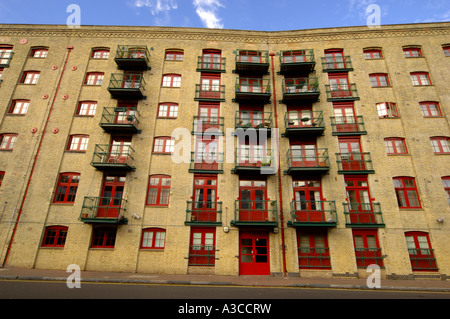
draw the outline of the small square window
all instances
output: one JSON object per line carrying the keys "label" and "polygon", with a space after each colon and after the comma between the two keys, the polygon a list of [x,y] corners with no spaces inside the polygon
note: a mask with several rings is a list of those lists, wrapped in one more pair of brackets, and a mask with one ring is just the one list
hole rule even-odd
{"label": "small square window", "polygon": [[16,134],[4,134],[0,135],[0,150],[13,150],[14,147],[17,140],[18,135]]}

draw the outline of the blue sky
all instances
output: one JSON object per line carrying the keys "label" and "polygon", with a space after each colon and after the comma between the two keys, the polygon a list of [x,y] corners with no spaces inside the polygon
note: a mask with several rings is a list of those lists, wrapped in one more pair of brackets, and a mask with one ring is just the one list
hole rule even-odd
{"label": "blue sky", "polygon": [[71,12],[67,12],[67,7],[71,4],[77,4],[80,9],[81,25],[115,25],[160,26],[254,30],[271,31],[353,26],[366,25],[367,17],[366,8],[371,4],[378,4],[381,10],[381,25],[411,23],[436,22],[450,21],[450,0],[270,0],[127,0],[48,0],[44,1],[30,0],[0,0],[0,23],[35,24],[65,24]]}

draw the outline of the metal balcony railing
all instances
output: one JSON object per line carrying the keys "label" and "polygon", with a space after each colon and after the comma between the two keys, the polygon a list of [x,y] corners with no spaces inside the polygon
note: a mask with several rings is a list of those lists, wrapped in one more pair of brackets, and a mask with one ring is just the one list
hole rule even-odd
{"label": "metal balcony railing", "polygon": [[208,55],[206,56],[199,56],[198,58],[197,67],[197,71],[202,72],[225,72],[226,62],[226,58],[218,57],[212,57]]}
{"label": "metal balcony railing", "polygon": [[269,129],[273,127],[273,123],[272,112],[252,111],[237,111],[235,118],[235,128],[243,128],[241,129],[256,128],[254,129],[264,128]]}
{"label": "metal balcony railing", "polygon": [[197,101],[225,101],[225,85],[206,85],[196,84],[195,99]]}
{"label": "metal balcony railing", "polygon": [[188,266],[214,266],[216,258],[215,257],[216,247],[212,245],[190,245],[189,247]]}
{"label": "metal balcony railing", "polygon": [[263,225],[265,224],[273,226],[278,224],[278,218],[277,201],[267,200],[235,200],[235,218],[231,223],[235,225],[254,224]]}
{"label": "metal balcony railing", "polygon": [[347,101],[358,100],[360,99],[358,93],[357,89],[356,84],[352,83],[351,84],[329,85],[325,85],[326,89],[327,99],[329,101]]}
{"label": "metal balcony railing", "polygon": [[91,165],[99,169],[103,168],[106,169],[116,169],[135,170],[135,167],[133,165],[134,160],[133,155],[135,152],[133,148],[129,145],[125,145],[119,146],[107,144],[96,144],[92,160]]}
{"label": "metal balcony railing", "polygon": [[314,101],[318,99],[320,95],[320,92],[318,78],[308,78],[294,78],[284,79],[282,83],[283,101],[287,102],[300,101]]}
{"label": "metal balcony railing", "polygon": [[129,99],[133,98],[135,99],[139,99],[144,97],[146,83],[142,74],[136,73],[128,73],[122,74],[112,73],[108,89],[113,98],[118,98]]}
{"label": "metal balcony railing", "polygon": [[105,131],[110,132],[126,132],[124,131],[139,132],[139,113],[136,108],[116,107],[104,107],[102,115],[100,125]]}
{"label": "metal balcony railing", "polygon": [[330,257],[329,248],[325,247],[298,247],[298,260],[300,269],[327,269],[331,268],[331,262]]}
{"label": "metal balcony railing", "polygon": [[235,72],[239,74],[256,74],[260,75],[263,74],[267,74],[269,67],[269,55],[268,51],[246,50],[235,50],[236,57],[235,62]]}
{"label": "metal balcony railing", "polygon": [[80,220],[87,223],[96,223],[119,224],[125,224],[129,221],[125,217],[125,213],[126,211],[125,206],[127,201],[121,198],[105,197],[85,197],[84,199],[82,208],[80,216]]}
{"label": "metal balcony railing", "polygon": [[358,152],[353,152],[351,153],[336,153],[338,169],[338,174],[373,174],[374,172],[371,158],[371,154],[368,152],[364,153]]}
{"label": "metal balcony railing", "polygon": [[357,268],[366,268],[369,266],[374,264],[379,266],[380,268],[384,268],[383,259],[385,258],[383,257],[381,248],[355,248],[355,254],[356,258]]}
{"label": "metal balcony railing", "polygon": [[146,45],[118,45],[116,52],[115,59],[119,69],[130,70],[140,70],[149,69],[149,63],[150,53]]}
{"label": "metal balcony railing", "polygon": [[289,226],[337,226],[337,219],[336,206],[335,201],[292,201],[290,205],[291,219]]}
{"label": "metal balcony railing", "polygon": [[440,269],[437,266],[436,259],[434,255],[434,249],[408,249],[409,254],[412,268],[413,271],[436,271]]}
{"label": "metal balcony railing", "polygon": [[323,170],[327,171],[330,167],[329,155],[328,154],[328,149],[315,148],[311,148],[294,149],[292,148],[288,150],[287,156],[288,166],[290,171],[297,170]]}
{"label": "metal balcony railing", "polygon": [[194,116],[193,121],[193,129],[192,133],[199,135],[209,135],[207,134],[216,135],[224,135],[224,117],[202,116]]}
{"label": "metal balcony railing", "polygon": [[207,225],[220,225],[222,222],[222,202],[208,201],[187,201],[186,216],[186,225],[200,225],[198,224]]}
{"label": "metal balcony railing", "polygon": [[343,203],[344,209],[344,213],[346,220],[346,225],[350,227],[383,227],[385,226],[382,215],[380,203]]}
{"label": "metal balcony railing", "polygon": [[191,152],[191,158],[189,172],[194,173],[223,173],[224,153],[209,152]]}
{"label": "metal balcony railing", "polygon": [[14,52],[10,51],[3,51],[1,52],[0,53],[0,67],[4,68],[9,67],[9,66],[14,54]]}
{"label": "metal balcony railing", "polygon": [[347,135],[360,135],[367,134],[365,127],[363,116],[339,116],[335,117],[330,117],[332,130],[332,135],[338,136]]}
{"label": "metal balcony railing", "polygon": [[323,57],[321,58],[322,62],[323,71],[326,72],[349,71],[353,70],[353,68],[350,56],[335,56],[333,57]]}

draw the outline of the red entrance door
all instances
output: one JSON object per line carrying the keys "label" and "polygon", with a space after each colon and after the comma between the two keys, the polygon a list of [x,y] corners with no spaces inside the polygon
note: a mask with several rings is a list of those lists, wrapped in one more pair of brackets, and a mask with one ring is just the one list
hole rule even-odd
{"label": "red entrance door", "polygon": [[336,132],[357,132],[358,129],[354,112],[354,107],[353,102],[349,103],[337,103],[333,104],[335,119],[336,128]]}
{"label": "red entrance door", "polygon": [[194,181],[194,201],[193,205],[192,220],[200,222],[217,222],[217,176],[195,176]]}
{"label": "red entrance door", "polygon": [[212,137],[202,137],[197,140],[197,146],[195,156],[195,169],[200,170],[218,170],[218,144],[216,139],[213,135]]}
{"label": "red entrance door", "polygon": [[264,222],[269,220],[267,205],[268,201],[266,199],[266,181],[258,181],[240,180],[240,198],[239,212],[238,221]]}
{"label": "red entrance door", "polygon": [[244,231],[240,233],[239,246],[239,275],[270,275],[269,246],[269,234],[265,232]]}
{"label": "red entrance door", "polygon": [[105,177],[103,184],[101,196],[97,213],[97,218],[119,218],[120,210],[125,183],[125,176],[115,176],[109,175]]}
{"label": "red entrance door", "polygon": [[365,165],[359,139],[351,138],[353,139],[339,139],[339,145],[341,154],[341,158],[342,170],[347,171],[361,171],[365,170]]}

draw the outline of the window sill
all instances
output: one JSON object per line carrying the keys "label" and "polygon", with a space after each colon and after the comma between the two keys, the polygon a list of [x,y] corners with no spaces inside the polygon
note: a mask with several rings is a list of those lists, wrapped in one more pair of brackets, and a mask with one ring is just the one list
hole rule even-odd
{"label": "window sill", "polygon": [[156,252],[164,252],[164,248],[140,248],[139,250],[141,251]]}
{"label": "window sill", "polygon": [[372,86],[372,88],[391,88],[394,86]]}
{"label": "window sill", "polygon": [[73,202],[69,202],[65,203],[61,202],[53,202],[50,204],[54,205],[69,206],[73,206],[74,204]]}
{"label": "window sill", "polygon": [[434,153],[434,155],[439,155],[437,156],[442,155],[450,155],[450,153]]}
{"label": "window sill", "polygon": [[51,249],[62,250],[65,248],[63,247],[58,247],[54,246],[56,247],[50,246],[41,246],[38,248],[45,249]]}
{"label": "window sill", "polygon": [[161,208],[169,208],[169,205],[159,205],[153,204],[155,205],[150,204],[146,204],[145,207]]}
{"label": "window sill", "polygon": [[399,207],[399,210],[402,211],[424,211],[424,209],[422,208],[403,208]]}
{"label": "window sill", "polygon": [[114,251],[114,247],[90,247],[89,250],[101,250],[110,251]]}
{"label": "window sill", "polygon": [[389,156],[412,156],[408,153],[404,153],[406,154],[386,154]]}

